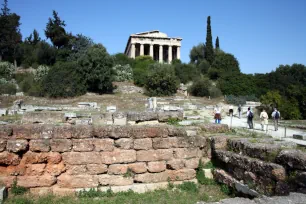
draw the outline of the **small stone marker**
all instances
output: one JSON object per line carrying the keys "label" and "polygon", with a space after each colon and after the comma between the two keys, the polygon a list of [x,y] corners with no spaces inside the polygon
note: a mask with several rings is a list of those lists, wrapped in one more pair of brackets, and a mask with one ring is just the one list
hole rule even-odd
{"label": "small stone marker", "polygon": [[293,138],[295,139],[302,140],[306,140],[306,133],[302,133],[300,134],[293,134]]}
{"label": "small stone marker", "polygon": [[106,108],[107,112],[112,112],[110,113],[116,112],[116,106],[107,106],[107,110]]}
{"label": "small stone marker", "polygon": [[0,203],[4,203],[2,202],[7,198],[8,194],[7,188],[2,186],[0,188]]}
{"label": "small stone marker", "polygon": [[7,115],[7,109],[0,109],[0,116],[4,116]]}
{"label": "small stone marker", "polygon": [[76,116],[77,118],[76,113],[72,112],[68,112],[64,114],[66,115],[63,117],[68,118],[76,118]]}

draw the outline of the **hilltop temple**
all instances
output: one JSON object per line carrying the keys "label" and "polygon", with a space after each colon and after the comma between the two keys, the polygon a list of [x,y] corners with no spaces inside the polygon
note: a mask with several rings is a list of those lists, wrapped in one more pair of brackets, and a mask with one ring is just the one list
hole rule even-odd
{"label": "hilltop temple", "polygon": [[161,32],[157,30],[152,31],[144,32],[130,35],[124,53],[131,58],[136,58],[134,57],[146,55],[153,57],[152,58],[156,61],[170,63],[175,59],[180,59],[180,50],[182,38],[176,37],[168,37],[167,34]]}

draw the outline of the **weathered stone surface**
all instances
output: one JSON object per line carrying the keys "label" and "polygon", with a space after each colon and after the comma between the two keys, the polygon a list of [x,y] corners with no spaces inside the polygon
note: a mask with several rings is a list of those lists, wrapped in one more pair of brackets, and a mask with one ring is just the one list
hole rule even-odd
{"label": "weathered stone surface", "polygon": [[52,138],[57,139],[70,139],[72,136],[72,126],[68,125],[70,126],[54,126]]}
{"label": "weathered stone surface", "polygon": [[37,153],[29,151],[28,152],[24,154],[21,162],[25,164],[32,164],[43,163],[47,163],[58,164],[61,160],[62,159],[61,154],[60,154],[56,152],[51,152]]}
{"label": "weathered stone surface", "polygon": [[63,161],[57,164],[48,163],[45,169],[45,173],[46,172],[51,175],[53,176],[57,176],[64,172],[66,169]]}
{"label": "weathered stone surface", "polygon": [[216,150],[215,152],[216,158],[217,159],[227,164],[229,164],[240,168],[244,170],[252,172],[262,176],[271,178],[277,180],[285,180],[286,178],[286,173],[285,169],[281,166],[273,163],[264,162],[260,160],[247,157],[248,156],[243,156],[232,152],[228,152],[220,150]]}
{"label": "weathered stone surface", "polygon": [[99,182],[100,185],[104,186],[108,185],[113,186],[120,186],[131,185],[133,182],[133,178],[131,177],[125,177],[117,175],[111,175],[104,174],[96,176],[98,178]]}
{"label": "weathered stone surface", "polygon": [[28,146],[28,144],[27,140],[8,140],[7,143],[7,148],[6,146],[7,151],[16,153],[27,150]]}
{"label": "weathered stone surface", "polygon": [[295,178],[295,182],[300,186],[304,188],[306,188],[306,172],[302,172],[298,171],[296,174]]}
{"label": "weathered stone surface", "polygon": [[152,149],[152,139],[148,138],[143,138],[145,139],[135,139],[134,142],[134,149],[137,150],[147,150]]}
{"label": "weathered stone surface", "polygon": [[188,169],[194,169],[198,168],[199,164],[199,158],[192,158],[190,159],[186,159],[185,162],[185,167]]}
{"label": "weathered stone surface", "polygon": [[39,176],[43,175],[45,167],[46,167],[46,164],[28,164],[26,168],[26,175],[29,176]]}
{"label": "weathered stone surface", "polygon": [[202,151],[197,148],[176,148],[178,149],[174,149],[174,158],[181,159],[188,159],[198,157],[198,158],[202,157]]}
{"label": "weathered stone surface", "polygon": [[113,151],[114,149],[114,140],[112,139],[95,139],[93,142],[94,146],[95,146],[94,150],[97,151]]}
{"label": "weathered stone surface", "polygon": [[85,138],[92,138],[94,134],[93,127],[88,125],[75,125],[77,126],[72,126],[72,138],[78,139]]}
{"label": "weathered stone surface", "polygon": [[136,151],[134,150],[116,150],[118,151],[108,152],[101,152],[100,155],[100,159],[103,164],[107,164],[124,163],[131,163],[136,161]]}
{"label": "weathered stone surface", "polygon": [[74,175],[62,174],[58,177],[57,178],[57,185],[63,188],[93,188],[98,186],[99,182],[97,178],[95,176],[91,175]]}
{"label": "weathered stone surface", "polygon": [[6,139],[12,136],[13,134],[13,126],[9,125],[0,125],[0,138],[5,139]]}
{"label": "weathered stone surface", "polygon": [[168,135],[168,130],[166,127],[154,126],[132,126],[129,131],[129,137],[136,138],[136,139],[141,138],[146,138],[163,137],[167,137]]}
{"label": "weathered stone surface", "polygon": [[211,146],[212,150],[226,150],[227,148],[227,141],[228,137],[224,136],[215,136],[211,138]]}
{"label": "weathered stone surface", "polygon": [[185,129],[180,127],[167,126],[169,127],[167,127],[168,131],[168,135],[172,137],[187,137],[187,133]]}
{"label": "weathered stone surface", "polygon": [[84,175],[88,172],[87,171],[86,165],[66,165],[66,174],[71,175]]}
{"label": "weathered stone surface", "polygon": [[0,152],[1,152],[5,151],[7,143],[7,141],[2,139],[0,139]]}
{"label": "weathered stone surface", "polygon": [[134,143],[133,139],[127,138],[120,138],[122,139],[115,140],[115,147],[122,149],[133,149]]}
{"label": "weathered stone surface", "polygon": [[89,152],[93,150],[94,148],[93,140],[91,139],[74,139],[72,140],[73,146],[73,151],[80,152]]}
{"label": "weathered stone surface", "polygon": [[48,139],[43,139],[39,140],[31,140],[29,144],[30,148],[29,147],[30,151],[37,152],[46,152],[50,151],[50,140]]}
{"label": "weathered stone surface", "polygon": [[127,120],[129,121],[133,121],[137,122],[144,121],[157,120],[158,118],[157,113],[153,112],[129,112],[127,115]]}
{"label": "weathered stone surface", "polygon": [[100,174],[105,173],[108,171],[107,165],[101,164],[88,164],[86,165],[87,171],[87,173],[92,175],[96,175]]}
{"label": "weathered stone surface", "polygon": [[225,133],[225,132],[229,131],[229,128],[227,124],[201,124],[200,126],[202,130],[202,131],[210,133]]}
{"label": "weathered stone surface", "polygon": [[127,164],[112,164],[114,165],[110,165],[108,169],[108,174],[117,174],[115,175],[125,174],[127,172],[128,166]]}
{"label": "weathered stone surface", "polygon": [[166,170],[166,162],[164,161],[157,161],[155,162],[148,162],[148,171],[152,173],[156,173],[161,172]]}
{"label": "weathered stone surface", "polygon": [[178,147],[178,138],[176,137],[171,137],[169,138],[155,138],[151,139],[153,140],[153,148],[156,149],[165,149],[174,148]]}
{"label": "weathered stone surface", "polygon": [[66,152],[62,154],[63,160],[65,164],[74,165],[91,164],[100,164],[101,162],[101,155],[98,153],[100,152]]}
{"label": "weathered stone surface", "polygon": [[13,153],[11,153],[4,151],[6,152],[1,152],[0,155],[0,165],[14,165],[14,166],[19,164],[20,160],[19,156]]}
{"label": "weathered stone surface", "polygon": [[163,182],[168,180],[169,174],[167,171],[163,171],[165,172],[157,173],[148,173],[140,174],[136,174],[134,178],[135,181],[141,183],[152,183]]}
{"label": "weathered stone surface", "polygon": [[9,187],[11,187],[13,183],[16,178],[15,176],[0,176],[0,183],[4,184],[4,186]]}
{"label": "weathered stone surface", "polygon": [[199,136],[192,136],[190,137],[178,137],[178,145],[177,147],[181,148],[198,147],[203,148],[207,146],[207,139],[205,137]]}
{"label": "weathered stone surface", "polygon": [[174,181],[178,181],[189,180],[195,178],[196,175],[196,171],[193,169],[178,169],[180,170],[176,170],[170,171],[172,170],[167,170],[167,171],[169,175],[170,180]]}
{"label": "weathered stone surface", "polygon": [[40,187],[36,188],[30,188],[30,193],[33,195],[37,195],[41,196],[51,194],[53,193],[53,188],[51,187]]}
{"label": "weathered stone surface", "polygon": [[304,171],[306,171],[306,153],[299,150],[282,150],[276,158],[276,162],[290,169],[296,169]]}
{"label": "weathered stone surface", "polygon": [[137,151],[137,161],[154,161],[167,160],[171,160],[173,157],[173,151],[170,149],[161,149],[157,150],[143,150]]}
{"label": "weathered stone surface", "polygon": [[183,119],[183,112],[179,111],[168,111],[166,112],[159,112],[158,115],[158,121],[162,122],[166,122],[170,119],[184,120]]}
{"label": "weathered stone surface", "polygon": [[138,163],[134,163],[128,164],[128,168],[130,169],[135,173],[140,174],[138,173],[143,173],[147,172],[147,165],[143,162],[136,162]]}
{"label": "weathered stone surface", "polygon": [[45,174],[46,175],[38,176],[18,176],[17,178],[17,182],[19,186],[28,187],[26,188],[41,187],[49,187],[56,183],[56,178],[53,176]]}
{"label": "weathered stone surface", "polygon": [[72,147],[72,141],[67,139],[52,139],[51,142],[51,150],[54,152],[67,152],[71,151]]}
{"label": "weathered stone surface", "polygon": [[184,160],[180,159],[172,159],[174,160],[167,161],[167,169],[170,169],[174,170],[183,169],[185,165]]}

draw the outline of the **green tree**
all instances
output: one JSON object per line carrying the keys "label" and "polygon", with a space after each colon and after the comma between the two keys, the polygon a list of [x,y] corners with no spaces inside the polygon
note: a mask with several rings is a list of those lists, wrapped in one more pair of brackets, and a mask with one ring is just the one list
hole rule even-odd
{"label": "green tree", "polygon": [[217,36],[215,44],[215,48],[218,49],[220,49],[219,41],[219,37]]}
{"label": "green tree", "polygon": [[33,32],[34,33],[29,34],[31,35],[25,39],[25,42],[26,44],[35,45],[42,40],[41,39],[39,36],[39,34],[36,30],[35,28]]}
{"label": "green tree", "polygon": [[66,26],[65,22],[60,19],[57,12],[53,10],[53,18],[54,19],[50,18],[49,19],[46,27],[45,34],[48,40],[49,38],[55,47],[56,46],[58,49],[63,47],[67,46],[71,36],[67,34],[64,27]]}
{"label": "green tree", "polygon": [[81,34],[77,34],[76,37],[69,40],[68,46],[71,50],[68,57],[67,58],[68,61],[76,61],[85,54],[88,49],[94,45],[94,43],[92,39]]}
{"label": "green tree", "polygon": [[194,64],[190,64],[180,63],[182,64],[177,63],[173,65],[174,67],[176,76],[177,76],[181,83],[187,83],[196,79],[201,76],[197,68]]}
{"label": "green tree", "polygon": [[113,87],[112,83],[114,79],[114,70],[112,69],[113,65],[113,58],[109,54],[106,49],[102,44],[97,44],[87,49],[86,54],[81,57],[78,62],[79,62],[78,72],[84,79],[86,84],[89,91],[100,93],[100,94],[105,93],[110,93],[113,91]]}
{"label": "green tree", "polygon": [[34,53],[35,57],[35,61],[39,64],[49,65],[53,65],[56,62],[57,50],[52,46],[48,43],[44,41],[40,41],[35,47]]}
{"label": "green tree", "polygon": [[198,96],[202,97],[211,95],[210,94],[210,91],[211,83],[208,79],[204,78],[202,78],[194,82],[190,88],[189,87],[189,92],[194,96]]}
{"label": "green tree", "polygon": [[15,70],[15,68],[11,63],[7,62],[0,62],[0,78],[3,78],[7,80],[11,80],[14,72]]}
{"label": "green tree", "polygon": [[205,59],[205,45],[202,43],[198,44],[197,46],[193,46],[193,47],[190,52],[189,56],[190,58],[190,62],[194,64],[198,64],[203,60]]}
{"label": "green tree", "polygon": [[146,81],[146,78],[148,74],[149,70],[149,65],[153,64],[156,62],[149,56],[137,56],[134,62],[133,69],[133,73],[134,83],[139,86],[144,86]]}
{"label": "green tree", "polygon": [[132,68],[134,64],[134,59],[130,58],[126,55],[123,53],[118,53],[114,55],[113,54],[114,59],[114,63],[117,65],[123,65],[121,66],[129,64]]}
{"label": "green tree", "polygon": [[146,79],[145,86],[147,92],[146,93],[150,96],[169,96],[175,94],[177,90],[178,84],[177,77],[176,79],[175,72],[172,66],[167,64],[162,64],[156,63],[150,66],[150,70]]}
{"label": "green tree", "polygon": [[282,98],[279,92],[280,91],[268,91],[265,95],[261,96],[261,100],[260,98],[261,103],[269,107],[278,107],[280,106],[282,102]]}
{"label": "green tree", "polygon": [[14,61],[14,64],[17,65],[16,57],[18,52],[19,52],[18,47],[22,40],[22,38],[19,27],[20,25],[20,16],[14,13],[10,13],[10,11],[7,5],[7,0],[5,0],[3,6],[3,8],[1,8],[0,19],[0,62],[3,58],[5,59],[9,59],[9,57],[12,57]]}
{"label": "green tree", "polygon": [[203,74],[207,74],[210,67],[210,65],[205,59],[203,60],[198,64],[198,68],[201,73]]}
{"label": "green tree", "polygon": [[211,64],[213,63],[214,59],[214,52],[212,40],[211,22],[211,17],[209,16],[208,15],[207,22],[207,27],[206,42],[205,47],[206,45],[205,52],[205,59]]}
{"label": "green tree", "polygon": [[219,71],[220,75],[224,75],[224,74],[228,75],[232,75],[239,74],[240,72],[239,63],[237,59],[231,54],[223,52],[224,51],[220,51],[218,52],[217,52],[213,63],[211,67]]}

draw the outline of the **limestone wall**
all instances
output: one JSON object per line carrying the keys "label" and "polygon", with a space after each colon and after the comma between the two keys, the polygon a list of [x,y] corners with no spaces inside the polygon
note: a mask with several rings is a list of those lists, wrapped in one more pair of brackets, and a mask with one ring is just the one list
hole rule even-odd
{"label": "limestone wall", "polygon": [[42,125],[7,125],[0,127],[0,181],[8,187],[12,185],[14,179],[17,179],[18,185],[30,188],[34,192],[42,190],[58,193],[81,188],[92,188],[106,186],[124,186],[136,183],[156,183],[160,182],[189,180],[195,178],[196,170],[200,158],[207,159],[210,154],[209,144],[205,137],[197,136],[188,137],[184,129],[167,126],[101,126],[97,127],[91,126],[64,126]]}

